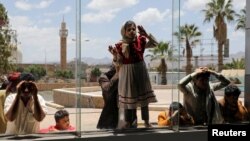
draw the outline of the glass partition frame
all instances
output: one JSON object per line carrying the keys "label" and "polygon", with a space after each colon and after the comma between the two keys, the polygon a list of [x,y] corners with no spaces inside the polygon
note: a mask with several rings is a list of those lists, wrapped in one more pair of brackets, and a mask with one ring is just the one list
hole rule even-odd
{"label": "glass partition frame", "polygon": [[[86,117],[83,117],[85,116],[80,114],[86,112],[80,108],[83,102],[80,97],[81,97],[81,89],[82,83],[80,78],[81,74],[81,66],[80,68],[81,62],[81,57],[83,57],[81,54],[82,45],[81,40],[81,32],[79,32],[85,29],[81,27],[82,23],[81,22],[81,0],[76,0],[76,57],[77,59],[75,68],[76,68],[76,79],[77,89],[76,94],[76,123],[77,130],[78,134],[81,131],[84,136],[84,134],[85,130],[86,131],[84,127],[80,127],[85,123],[82,120]],[[172,97],[171,102],[175,101],[180,102],[180,93],[175,84],[177,84],[180,79],[180,51],[180,39],[177,39],[173,34],[175,32],[179,32],[180,20],[180,0],[172,0],[172,43],[171,46],[174,51],[175,49],[175,53],[174,55],[178,58],[174,61],[172,61],[172,65],[177,64],[177,70],[178,68],[177,75],[177,80],[176,77],[172,77],[172,82],[171,93]],[[170,128],[171,130],[178,132],[179,130],[179,121],[178,121],[174,123],[173,122]],[[80,134],[76,135],[81,136]],[[167,106],[166,109],[168,108]],[[95,126],[97,125],[92,125]]]}

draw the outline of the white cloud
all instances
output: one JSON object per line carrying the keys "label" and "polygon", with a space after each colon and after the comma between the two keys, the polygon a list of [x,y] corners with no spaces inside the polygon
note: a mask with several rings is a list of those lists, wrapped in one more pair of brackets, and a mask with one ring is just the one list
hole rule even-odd
{"label": "white cloud", "polygon": [[237,10],[243,9],[246,5],[246,0],[233,0],[233,7]]}
{"label": "white cloud", "polygon": [[71,12],[71,7],[70,6],[66,6],[66,7],[63,8],[65,9],[52,13],[46,13],[43,15],[52,17],[56,16],[66,14],[70,12]]}
{"label": "white cloud", "polygon": [[180,17],[184,16],[185,14],[186,13],[182,10],[178,11],[180,10],[175,10],[174,13],[174,18],[177,19]]}
{"label": "white cloud", "polygon": [[37,5],[35,5],[35,7],[40,9],[41,7],[41,9],[46,8],[49,6],[50,6],[50,4],[55,0],[43,0]]}
{"label": "white cloud", "polygon": [[[14,26],[14,30],[16,28],[22,29],[22,27],[31,26],[33,26],[35,23],[28,18],[30,17],[22,16],[11,16],[9,17],[10,19],[10,24],[13,28]],[[36,23],[47,24],[51,23],[53,21],[50,19],[40,19],[42,20],[36,21]]]}
{"label": "white cloud", "polygon": [[208,3],[209,0],[184,0],[183,8],[189,10],[195,11],[195,10],[199,11],[203,9],[204,7],[205,9],[205,4]]}
{"label": "white cloud", "polygon": [[34,23],[31,21],[30,21],[29,17],[23,16],[11,16],[9,17],[10,21],[10,24],[15,28],[21,28],[26,26],[30,26]]}
{"label": "white cloud", "polygon": [[121,10],[125,8],[127,8],[135,5],[140,1],[138,0],[111,0],[93,0],[86,6],[90,9],[98,11],[96,12],[90,12],[83,15],[82,16],[82,21],[86,23],[95,23],[106,22],[110,22],[114,17],[115,19],[116,14]]}
{"label": "white cloud", "polygon": [[[89,42],[85,42],[85,44],[83,41],[82,50],[82,56],[87,57],[93,57],[93,53],[95,57],[96,58],[100,58],[107,57],[112,58],[112,56],[109,52],[108,49],[108,45],[112,45],[116,42],[115,40],[108,37],[104,37],[102,38],[89,38],[90,41]],[[98,49],[98,53],[97,51]]]}
{"label": "white cloud", "polygon": [[25,10],[31,10],[32,9],[32,5],[28,3],[25,1],[17,1],[16,0],[15,5],[18,9]]}
{"label": "white cloud", "polygon": [[[211,0],[184,0],[183,8],[185,9],[194,11],[195,10],[199,11],[205,8],[205,4],[209,2]],[[234,9],[237,10],[242,9],[244,8],[246,4],[246,0],[233,0],[232,3]]]}
{"label": "white cloud", "polygon": [[12,28],[16,30],[17,32],[18,42],[22,44],[19,45],[20,49],[23,54],[23,62],[27,63],[28,62],[37,62],[43,60],[45,53],[44,55],[45,47],[46,49],[47,57],[51,60],[59,60],[60,55],[59,52],[59,39],[58,28],[50,27],[43,28],[39,27],[32,22],[28,17],[22,16],[16,16],[14,17],[10,16],[10,22],[12,26]]}
{"label": "white cloud", "polygon": [[133,18],[134,21],[139,24],[151,23],[162,22],[166,16],[170,16],[170,14],[171,14],[169,9],[168,9],[165,11],[161,13],[157,8],[150,8],[146,9],[146,10],[136,14]]}
{"label": "white cloud", "polygon": [[19,0],[15,2],[15,7],[22,10],[28,11],[34,9],[41,9],[46,8],[55,0],[43,0],[39,3],[38,4],[34,4],[30,3],[33,1],[25,0]]}
{"label": "white cloud", "polygon": [[[229,38],[234,41],[241,40],[245,38],[245,32],[243,31],[239,31],[241,30],[233,32],[232,32],[230,36],[229,34],[230,37]],[[244,43],[244,40],[243,41]]]}
{"label": "white cloud", "polygon": [[[21,51],[26,54],[23,54],[23,62],[33,62],[33,61],[37,62],[43,60],[44,56],[43,52],[44,52],[45,48],[47,52],[46,51],[47,57],[51,60],[59,60],[59,55],[60,57],[59,50],[60,52],[59,39],[58,28],[48,28],[50,27],[44,28],[39,28],[35,25],[31,27],[24,27],[21,29],[17,29],[19,34],[18,35],[18,39],[21,44]],[[30,58],[33,58],[31,61]],[[31,51],[32,49],[32,53]]]}
{"label": "white cloud", "polygon": [[[16,30],[18,35],[18,42],[20,43],[18,47],[23,55],[23,63],[44,63],[46,55],[48,63],[52,61],[55,62],[59,62],[60,56],[60,42],[59,31],[58,27],[44,27],[46,28],[39,27],[30,18],[23,16],[10,16],[10,22],[14,24],[12,24],[12,28]],[[83,56],[93,57],[93,53],[94,54],[99,57],[111,56],[107,50],[108,47],[105,48],[104,46],[107,46],[107,42],[112,43],[109,39],[93,39],[89,38],[82,32],[82,38],[91,40],[87,42],[82,41],[82,51]],[[75,34],[68,34],[67,52],[67,56],[68,60],[72,60],[75,56],[75,42],[71,40],[75,38]],[[97,49],[100,52],[96,52]]]}
{"label": "white cloud", "polygon": [[204,31],[206,31],[206,33],[213,33],[213,28],[208,28]]}
{"label": "white cloud", "polygon": [[[163,7],[161,5],[168,3],[168,2],[156,2],[153,8],[152,3],[138,0],[89,0],[89,4],[85,4],[82,8],[82,18],[83,22],[87,23],[84,31],[87,34],[81,38],[88,37],[88,35],[94,36],[89,38],[89,42],[82,41],[82,57],[89,57],[99,58],[106,57],[112,57],[110,53],[107,50],[109,44],[113,44],[120,40],[119,31],[117,34],[117,29],[115,28],[115,32],[109,35],[98,35],[87,29],[92,29],[96,26],[90,23],[99,23],[110,22],[107,26],[119,27],[120,23],[127,19],[133,17],[133,19],[138,24],[148,24],[156,23],[157,25],[147,27],[148,31],[151,31],[158,40],[166,40],[166,36],[171,36],[172,29],[171,26],[172,20],[171,5],[166,5],[165,9],[156,9]],[[53,0],[21,0],[9,1],[13,3],[10,5],[7,0],[4,0],[8,9],[11,27],[12,29],[17,30],[18,37],[18,41],[21,42],[20,49],[23,54],[23,60],[25,63],[32,62],[44,62],[45,58],[45,47],[46,49],[47,62],[55,61],[59,62],[60,58],[60,42],[59,31],[61,19],[61,15],[65,13],[65,16],[75,18],[74,2],[68,2],[68,0],[57,0],[55,4],[52,5]],[[204,15],[199,11],[204,8],[206,1],[202,0],[183,0],[181,4],[183,4],[180,13],[181,17],[180,20],[184,23],[194,23],[198,25],[200,29],[199,30],[204,34],[203,39],[210,39],[213,35],[212,27],[213,21],[202,25]],[[71,40],[75,37],[75,27],[74,20],[69,20],[67,23],[67,28],[69,29],[69,33],[67,43],[67,57],[69,60],[75,57],[75,42]],[[234,31],[234,24],[228,24],[228,35],[230,39],[230,44],[233,50],[234,44],[239,44],[239,42],[243,44],[244,32]],[[244,7],[245,3],[245,0],[233,0],[233,5],[235,9],[239,7]],[[213,44],[214,52],[216,52],[217,44]],[[21,12],[24,10],[34,10],[31,12]],[[35,9],[48,7],[43,10],[35,10]],[[16,16],[22,14],[26,14],[27,17],[23,16]],[[207,45],[210,50],[211,45]],[[164,31],[164,36],[161,32]],[[120,16],[116,17],[118,13]]]}
{"label": "white cloud", "polygon": [[82,15],[82,22],[87,23],[95,23],[106,22],[110,22],[115,16],[115,12],[111,11],[105,11],[107,12],[101,11],[103,12],[93,13],[89,13]]}
{"label": "white cloud", "polygon": [[44,19],[40,21],[39,22],[39,23],[44,24],[48,24],[52,23],[52,20],[50,19]]}
{"label": "white cloud", "polygon": [[139,0],[93,0],[86,6],[89,8],[95,10],[103,10],[118,9],[118,8],[120,9],[130,7],[137,4],[138,2],[139,4]]}

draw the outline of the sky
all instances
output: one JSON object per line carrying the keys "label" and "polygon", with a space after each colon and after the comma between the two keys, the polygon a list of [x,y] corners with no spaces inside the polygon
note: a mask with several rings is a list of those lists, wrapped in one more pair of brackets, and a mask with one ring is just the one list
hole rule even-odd
{"label": "sky", "polygon": [[[82,57],[90,57],[99,59],[107,57],[112,58],[111,54],[108,51],[108,46],[113,45],[121,39],[120,30],[122,24],[129,20],[135,21],[137,25],[141,25],[159,41],[172,42],[172,28],[176,29],[178,20],[178,17],[172,18],[172,10],[175,14],[179,8],[176,6],[172,9],[173,1],[175,6],[178,2],[177,0],[81,0],[81,43]],[[75,41],[76,35],[76,0],[0,0],[7,10],[10,21],[10,25],[12,29],[17,31],[18,49],[21,51],[23,56],[22,63],[47,63],[60,61],[60,39],[59,32],[62,20],[66,21],[66,26],[68,30],[67,45],[67,61],[73,61],[76,55],[76,45]],[[204,13],[200,11],[204,8],[208,0],[180,0],[180,24],[195,24],[203,34],[201,38],[202,44],[194,46],[194,55],[217,54],[217,43],[213,39],[213,21],[210,23],[204,23]],[[230,40],[230,53],[235,53],[240,51],[245,52],[245,31],[235,31],[236,22],[232,22],[228,24],[228,37]],[[238,12],[245,7],[246,0],[233,0],[234,11]]]}

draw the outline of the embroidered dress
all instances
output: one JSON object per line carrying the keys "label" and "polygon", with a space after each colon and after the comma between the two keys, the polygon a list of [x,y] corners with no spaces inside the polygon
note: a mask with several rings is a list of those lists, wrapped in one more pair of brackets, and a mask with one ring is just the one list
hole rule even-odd
{"label": "embroidered dress", "polygon": [[[130,109],[135,109],[138,107],[143,107],[148,106],[148,104],[153,102],[157,102],[156,97],[152,88],[147,69],[143,58],[143,54],[146,47],[151,46],[155,43],[154,39],[151,34],[149,40],[147,44],[146,39],[144,36],[138,36],[135,41],[129,42],[121,41],[120,43],[116,44],[116,47],[118,51],[118,62],[120,63],[119,78],[118,90],[119,94],[119,108]],[[125,55],[128,53],[130,55]]]}

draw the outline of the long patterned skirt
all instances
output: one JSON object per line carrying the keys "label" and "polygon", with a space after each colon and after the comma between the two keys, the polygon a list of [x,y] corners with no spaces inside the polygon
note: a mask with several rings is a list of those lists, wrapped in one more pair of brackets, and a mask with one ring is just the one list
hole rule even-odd
{"label": "long patterned skirt", "polygon": [[119,108],[130,109],[135,109],[138,107],[143,107],[148,106],[149,103],[157,102],[157,100],[151,85],[148,72],[144,61],[143,61],[133,64],[125,64],[121,65],[119,72],[119,82],[118,86],[119,100]]}

